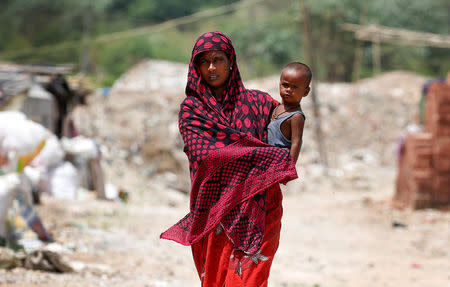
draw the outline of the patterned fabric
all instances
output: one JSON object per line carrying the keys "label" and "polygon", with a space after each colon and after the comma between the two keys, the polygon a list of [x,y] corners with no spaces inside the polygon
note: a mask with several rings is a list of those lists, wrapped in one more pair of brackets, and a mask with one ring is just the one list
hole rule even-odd
{"label": "patterned fabric", "polygon": [[269,276],[272,263],[279,245],[282,213],[282,194],[279,185],[274,185],[268,190],[266,201],[266,220],[265,231],[260,250],[255,255],[247,255],[240,251],[236,251],[233,245],[224,232],[211,232],[200,240],[191,246],[194,262],[203,287],[217,287],[230,286],[234,287],[263,286],[267,286]]}
{"label": "patterned fabric", "polygon": [[[267,135],[266,128],[271,110],[277,103],[267,94],[260,91],[245,89],[237,66],[234,48],[229,38],[222,33],[217,31],[203,34],[197,40],[192,52],[189,68],[185,99],[180,106],[179,127],[185,146],[184,150],[188,157],[191,177],[190,212],[175,225],[161,235],[161,238],[170,239],[185,245],[191,245],[199,240],[221,223],[226,233],[236,248],[253,255],[259,250],[264,232],[265,218],[265,190],[278,182],[284,183],[297,177],[296,170],[287,150],[268,145],[263,142]],[[201,73],[195,63],[197,56],[203,51],[223,50],[229,57],[233,65],[221,103],[217,101],[207,84],[201,77]]]}

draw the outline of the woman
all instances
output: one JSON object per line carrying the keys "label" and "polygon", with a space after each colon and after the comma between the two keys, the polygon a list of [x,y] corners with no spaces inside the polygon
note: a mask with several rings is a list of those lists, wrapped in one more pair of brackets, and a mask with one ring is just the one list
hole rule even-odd
{"label": "woman", "polygon": [[205,33],[198,38],[193,48],[189,68],[185,99],[180,106],[179,126],[189,161],[191,179],[190,212],[175,225],[161,235],[161,238],[170,239],[185,245],[191,245],[194,259],[203,286],[266,286],[272,260],[278,246],[282,215],[280,182],[284,183],[297,177],[294,165],[287,150],[265,144],[266,129],[271,111],[276,103],[268,94],[255,90],[247,90],[243,85],[236,61],[236,54],[230,39],[223,33],[215,31]]}

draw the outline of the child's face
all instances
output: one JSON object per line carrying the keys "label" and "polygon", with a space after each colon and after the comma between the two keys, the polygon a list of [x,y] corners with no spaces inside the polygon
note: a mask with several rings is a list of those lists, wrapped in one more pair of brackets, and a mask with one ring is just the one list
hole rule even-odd
{"label": "child's face", "polygon": [[280,90],[280,95],[284,104],[291,105],[298,105],[303,97],[307,96],[310,89],[308,85],[308,81],[304,73],[304,72],[293,69],[287,69],[283,70],[280,80],[280,84],[279,88]]}

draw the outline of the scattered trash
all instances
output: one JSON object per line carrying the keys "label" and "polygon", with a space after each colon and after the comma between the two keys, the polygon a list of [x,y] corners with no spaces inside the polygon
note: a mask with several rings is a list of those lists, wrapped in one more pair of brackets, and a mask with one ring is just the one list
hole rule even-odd
{"label": "scattered trash", "polygon": [[45,145],[41,152],[36,156],[30,164],[31,166],[36,167],[49,168],[57,165],[63,161],[65,156],[65,153],[59,140],[55,135],[51,135],[46,141]]}
{"label": "scattered trash", "polygon": [[2,170],[7,173],[10,172],[21,172],[25,166],[29,164],[43,148],[47,139],[50,135],[49,131],[39,124],[27,119],[24,115],[19,112],[0,112],[0,151],[7,156],[7,162],[2,164]]}
{"label": "scattered trash", "polygon": [[75,261],[69,262],[70,266],[74,272],[81,272],[86,268],[86,264],[83,262]]}
{"label": "scattered trash", "polygon": [[119,188],[119,198],[124,202],[128,202],[129,198],[129,192],[123,189],[124,188]]}
{"label": "scattered trash", "polygon": [[26,236],[24,236],[24,238],[19,239],[18,242],[23,248],[24,251],[28,253],[28,252],[32,252],[40,249],[45,246],[44,245],[43,241],[42,241],[37,238],[26,238]]}
{"label": "scattered trash", "polygon": [[73,138],[62,138],[61,143],[63,150],[67,153],[73,156],[78,156],[87,159],[96,158],[98,155],[98,148],[94,140],[83,136],[78,136]]}
{"label": "scattered trash", "polygon": [[118,198],[119,196],[119,190],[116,186],[111,183],[107,183],[105,186],[105,195],[106,199],[113,200]]}
{"label": "scattered trash", "polygon": [[14,191],[20,183],[19,175],[15,173],[11,173],[6,175],[0,176],[0,237],[6,240],[7,234],[7,219],[8,211],[12,203],[15,196]]}
{"label": "scattered trash", "polygon": [[9,249],[0,247],[0,269],[10,269],[20,267],[27,268],[25,269],[40,270],[50,272],[56,272],[60,273],[73,272],[73,268],[61,257],[61,255],[53,251],[47,250],[36,250],[30,253],[26,253],[20,252],[16,253]]}
{"label": "scattered trash", "polygon": [[110,87],[103,87],[101,90],[101,96],[105,98],[108,97],[108,96],[110,92]]}
{"label": "scattered trash", "polygon": [[9,234],[8,236],[11,240],[18,241],[23,238],[25,233],[30,229],[36,234],[38,239],[45,242],[53,242],[53,239],[49,232],[47,231],[38,215],[35,211],[32,205],[31,193],[29,198],[24,197],[23,195],[28,193],[21,193],[23,194],[18,194],[12,205],[8,211],[8,216]]}
{"label": "scattered trash", "polygon": [[72,200],[77,198],[77,190],[79,183],[78,171],[71,162],[64,162],[54,168],[50,172],[50,191],[53,196],[57,198],[68,199],[72,199]]}
{"label": "scattered trash", "polygon": [[17,267],[19,267],[21,264],[20,260],[16,257],[14,251],[10,250],[12,249],[0,247],[0,269],[11,269]]}
{"label": "scattered trash", "polygon": [[27,269],[39,270],[51,272],[57,272],[61,273],[70,272],[74,272],[71,266],[63,260],[59,254],[55,252],[47,250],[38,250],[26,255],[24,260],[23,267]]}
{"label": "scattered trash", "polygon": [[395,220],[392,223],[392,227],[395,228],[407,228],[407,225],[399,221]]}

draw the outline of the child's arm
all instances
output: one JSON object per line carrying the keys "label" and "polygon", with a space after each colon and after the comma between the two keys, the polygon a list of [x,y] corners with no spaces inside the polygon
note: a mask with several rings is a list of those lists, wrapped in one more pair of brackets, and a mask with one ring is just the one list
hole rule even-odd
{"label": "child's arm", "polygon": [[302,138],[304,126],[304,119],[302,115],[297,113],[298,114],[294,114],[291,118],[291,145],[290,154],[293,159],[294,159],[294,163],[296,163],[301,149],[302,142]]}

